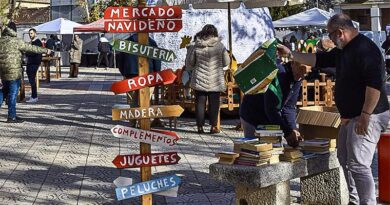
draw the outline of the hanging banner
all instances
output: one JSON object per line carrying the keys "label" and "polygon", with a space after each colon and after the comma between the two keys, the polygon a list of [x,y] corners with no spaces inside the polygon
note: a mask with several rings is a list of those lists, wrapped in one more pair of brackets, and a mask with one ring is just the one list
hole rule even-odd
{"label": "hanging banner", "polygon": [[144,182],[124,187],[120,187],[115,189],[117,198],[117,200],[123,200],[147,194],[164,191],[175,187],[179,186],[181,182],[181,180],[178,176],[174,175],[171,176],[165,177],[164,177]]}
{"label": "hanging banner", "polygon": [[182,10],[180,7],[176,6],[155,6],[153,7],[109,7],[105,10],[104,15],[104,19],[159,19],[180,19],[182,16]]}
{"label": "hanging banner", "polygon": [[150,73],[148,74],[128,79],[113,83],[111,87],[111,91],[112,91],[116,94],[125,93],[131,91],[138,90],[147,87],[151,87],[162,84],[165,85],[171,84],[175,81],[176,77],[174,73],[171,69],[167,69],[162,71]]}
{"label": "hanging banner", "polygon": [[177,164],[179,162],[180,158],[177,153],[178,152],[168,152],[166,153],[160,153],[144,154],[124,155],[120,155],[116,156],[114,160],[112,161],[114,165],[118,168],[122,169],[125,168],[131,168],[148,167],[152,166],[171,165]]}
{"label": "hanging banner", "polygon": [[177,58],[174,52],[170,50],[160,48],[147,45],[139,44],[136,42],[124,40],[120,40],[118,39],[114,41],[112,45],[114,50],[131,54],[135,55],[163,61],[167,62],[171,62],[175,59]]}
{"label": "hanging banner", "polygon": [[120,126],[122,125],[117,125],[111,129],[111,131],[114,137],[124,139],[130,140],[134,142],[140,142],[149,144],[157,146],[170,147],[176,145],[177,141],[181,138],[178,137],[176,133],[170,131],[154,130],[148,131],[150,130],[144,130],[130,127]]}
{"label": "hanging banner", "polygon": [[179,105],[161,105],[159,106],[152,106],[148,108],[119,108],[113,107],[112,110],[112,120],[120,120],[141,119],[159,118],[170,117],[178,117],[183,113],[184,109]]}
{"label": "hanging banner", "polygon": [[139,33],[166,32],[177,32],[181,30],[182,28],[182,20],[163,20],[160,19],[156,20],[123,20],[105,21],[105,31],[111,33]]}

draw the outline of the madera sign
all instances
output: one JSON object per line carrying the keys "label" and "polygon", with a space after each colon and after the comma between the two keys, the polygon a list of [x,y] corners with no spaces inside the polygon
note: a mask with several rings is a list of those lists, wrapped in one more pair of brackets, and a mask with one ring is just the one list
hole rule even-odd
{"label": "madera sign", "polygon": [[171,69],[167,69],[162,71],[150,73],[148,74],[128,79],[113,83],[111,87],[111,91],[112,91],[116,94],[124,93],[127,92],[141,89],[145,87],[150,87],[162,84],[166,85],[170,84],[174,82],[176,78],[176,76]]}
{"label": "madera sign", "polygon": [[119,200],[129,199],[130,198],[152,193],[158,192],[170,189],[176,187],[181,183],[181,179],[177,176],[175,175],[171,175],[173,176],[169,176],[156,179],[136,184],[124,187],[117,188],[115,189],[117,198]]}
{"label": "madera sign", "polygon": [[180,19],[182,16],[182,11],[180,7],[176,6],[162,6],[160,7],[157,6],[153,7],[109,7],[105,10],[104,14],[104,18],[107,19],[161,19]]}
{"label": "madera sign", "polygon": [[180,159],[180,158],[177,153],[178,152],[168,152],[166,153],[161,153],[145,154],[123,155],[119,155],[113,160],[113,164],[118,168],[136,168],[140,167],[153,166],[170,165],[177,164]]}
{"label": "madera sign", "polygon": [[158,118],[171,117],[179,117],[182,113],[184,110],[181,106],[177,105],[168,105],[164,106],[153,106],[146,108],[117,108],[113,107],[112,110],[112,120],[121,120],[140,119]]}
{"label": "madera sign", "polygon": [[105,21],[105,31],[111,33],[130,33],[134,32],[138,33],[142,32],[144,33],[159,32],[177,32],[181,30],[182,28],[182,21],[180,20],[163,20],[159,19],[157,20],[121,20]]}
{"label": "madera sign", "polygon": [[156,47],[136,43],[136,42],[124,40],[115,40],[113,43],[113,49],[122,52],[124,52],[140,56],[149,57],[147,58],[155,59],[167,62],[172,62],[176,57],[175,53],[173,51]]}
{"label": "madera sign", "polygon": [[167,131],[152,130],[152,131],[133,128],[131,127],[127,127],[119,125],[117,125],[111,129],[113,136],[117,138],[126,139],[130,140],[134,142],[140,142],[158,146],[170,147],[175,145],[179,139],[179,138],[175,133]]}

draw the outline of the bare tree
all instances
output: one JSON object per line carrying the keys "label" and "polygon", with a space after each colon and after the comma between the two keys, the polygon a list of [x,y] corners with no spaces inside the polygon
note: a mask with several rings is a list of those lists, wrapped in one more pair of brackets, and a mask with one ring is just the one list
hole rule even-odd
{"label": "bare tree", "polygon": [[6,24],[9,22],[14,20],[14,19],[17,15],[20,9],[21,2],[17,2],[17,0],[0,0],[0,21],[2,24]]}

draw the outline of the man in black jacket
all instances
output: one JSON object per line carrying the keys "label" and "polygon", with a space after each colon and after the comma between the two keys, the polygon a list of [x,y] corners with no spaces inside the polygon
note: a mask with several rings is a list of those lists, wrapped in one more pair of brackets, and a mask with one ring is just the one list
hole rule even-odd
{"label": "man in black jacket", "polygon": [[[42,54],[30,53],[26,53],[27,59],[27,70],[26,70],[31,87],[31,93],[32,91],[31,97],[25,102],[30,103],[36,103],[38,100],[37,93],[36,76],[37,72],[42,60]],[[31,40],[31,45],[42,47],[42,43],[37,37],[36,32],[37,31],[33,28],[29,30],[29,36]]]}
{"label": "man in black jacket", "polygon": [[100,39],[99,40],[98,48],[99,54],[97,63],[97,67],[99,67],[104,57],[106,67],[106,71],[110,65],[108,57],[108,55],[111,51],[111,46],[109,42],[105,36],[106,35],[102,34]]}
{"label": "man in black jacket", "polygon": [[313,54],[307,54],[295,52],[282,45],[278,45],[280,54],[288,56],[295,61],[317,68],[332,67],[336,67],[335,101],[341,116],[341,125],[337,142],[337,153],[340,164],[342,166],[349,187],[350,197],[350,204],[356,204],[367,205],[376,204],[375,185],[372,173],[371,166],[376,147],[382,131],[386,130],[390,118],[389,105],[386,92],[384,61],[380,51],[373,41],[358,32],[354,26],[351,19],[345,14],[335,14],[328,22],[327,27],[330,39],[338,46],[329,52]]}

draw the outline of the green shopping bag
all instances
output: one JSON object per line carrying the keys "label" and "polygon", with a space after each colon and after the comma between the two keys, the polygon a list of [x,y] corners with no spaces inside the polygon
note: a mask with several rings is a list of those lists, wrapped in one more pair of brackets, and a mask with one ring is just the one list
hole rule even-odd
{"label": "green shopping bag", "polygon": [[262,93],[266,92],[270,84],[276,76],[278,71],[276,64],[276,59],[277,45],[278,43],[276,39],[271,39],[267,41],[258,49],[248,57],[235,73],[234,76],[236,82],[241,90],[246,94],[253,94]]}

